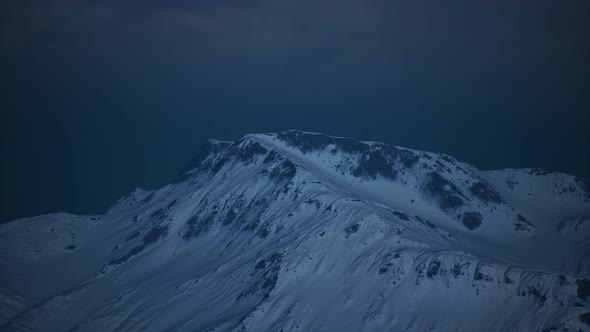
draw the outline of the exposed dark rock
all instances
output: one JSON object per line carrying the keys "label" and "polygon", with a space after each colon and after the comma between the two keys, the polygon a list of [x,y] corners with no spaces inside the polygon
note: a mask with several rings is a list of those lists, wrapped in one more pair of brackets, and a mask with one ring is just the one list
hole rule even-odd
{"label": "exposed dark rock", "polygon": [[169,203],[166,207],[167,210],[168,208],[168,210],[172,208],[174,206],[175,206],[178,201],[178,199],[175,199]]}
{"label": "exposed dark rock", "polygon": [[544,294],[538,289],[534,287],[529,286],[527,289],[528,289],[528,295],[533,296],[535,299],[535,301],[539,302],[540,306],[544,305],[544,304],[547,300],[547,296]]}
{"label": "exposed dark rock", "polygon": [[427,273],[427,277],[430,278],[434,277],[435,276],[439,273],[441,264],[442,263],[438,260],[433,260],[430,264]]}
{"label": "exposed dark rock", "polygon": [[526,172],[527,174],[537,176],[541,176],[553,173],[553,172],[546,170],[538,168],[533,168],[535,169],[531,169]]}
{"label": "exposed dark rock", "polygon": [[270,233],[270,229],[267,227],[263,227],[259,229],[258,233],[259,237],[263,239],[267,237]]}
{"label": "exposed dark rock", "polygon": [[429,221],[427,220],[424,221],[427,226],[433,229],[436,229],[437,228],[436,225],[435,225]]}
{"label": "exposed dark rock", "polygon": [[427,220],[425,220],[418,216],[415,216],[416,219],[421,223],[433,229],[437,229],[436,225]]}
{"label": "exposed dark rock", "polygon": [[363,174],[363,169],[361,167],[357,167],[350,173],[354,176],[357,177],[361,177]]}
{"label": "exposed dark rock", "polygon": [[560,276],[558,277],[560,286],[562,286],[562,287],[568,284],[569,284],[567,280],[566,276],[562,275],[558,275]]}
{"label": "exposed dark rock", "polygon": [[582,299],[584,300],[588,300],[590,296],[590,280],[586,279],[578,279],[577,281],[576,279],[577,289],[577,296]]}
{"label": "exposed dark rock", "polygon": [[513,225],[515,230],[518,231],[530,231],[534,226],[523,216],[519,214],[517,217],[517,222]]}
{"label": "exposed dark rock", "polygon": [[518,181],[510,180],[506,180],[506,183],[509,189],[513,190],[517,187],[519,183]]}
{"label": "exposed dark rock", "polygon": [[473,230],[481,226],[483,217],[482,216],[479,212],[465,212],[463,215],[462,220],[463,224],[470,230]]}
{"label": "exposed dark rock", "polygon": [[281,261],[282,257],[281,253],[275,252],[268,259],[270,263],[277,263]]}
{"label": "exposed dark rock", "polygon": [[346,153],[361,153],[366,150],[367,146],[366,144],[350,138],[336,138],[335,141],[338,150],[340,150]]}
{"label": "exposed dark rock", "polygon": [[258,226],[258,221],[254,220],[242,228],[242,231],[255,231]]}
{"label": "exposed dark rock", "polygon": [[255,269],[264,269],[266,266],[266,261],[264,260],[259,261],[255,266]]}
{"label": "exposed dark rock", "polygon": [[487,203],[491,202],[494,203],[502,203],[504,202],[502,198],[498,192],[492,187],[488,184],[483,182],[476,182],[471,185],[470,190],[471,194],[483,201]]}
{"label": "exposed dark rock", "polygon": [[405,214],[401,212],[397,211],[392,211],[393,214],[397,217],[405,221],[410,221],[410,218]]}
{"label": "exposed dark rock", "polygon": [[425,190],[427,194],[436,199],[440,207],[444,210],[456,209],[457,207],[461,206],[465,203],[461,197],[465,198],[465,197],[459,188],[436,172],[430,172],[427,177],[427,181],[425,186]]}
{"label": "exposed dark rock", "polygon": [[457,278],[461,273],[461,264],[457,263],[455,263],[452,268],[451,271],[454,277]]}
{"label": "exposed dark rock", "polygon": [[441,154],[442,159],[447,162],[453,164],[455,163],[455,160],[449,156],[447,155]]}
{"label": "exposed dark rock", "polygon": [[262,155],[267,154],[268,150],[256,142],[253,142],[237,150],[237,156],[240,161],[245,162],[250,161],[257,155]]}
{"label": "exposed dark rock", "polygon": [[426,268],[425,264],[421,264],[415,267],[415,272],[416,270],[417,274],[415,282],[416,285],[419,285],[424,277],[424,272]]}
{"label": "exposed dark rock", "polygon": [[208,231],[210,227],[214,221],[216,216],[218,212],[214,210],[210,215],[202,219],[197,215],[195,215],[187,220],[186,224],[188,228],[183,237],[186,241],[187,240],[193,237],[196,237],[202,233]]}
{"label": "exposed dark rock", "polygon": [[226,157],[222,157],[224,158],[219,159],[211,169],[214,174],[218,173],[229,160],[230,159]]}
{"label": "exposed dark rock", "polygon": [[411,167],[417,163],[419,159],[419,155],[411,151],[407,150],[399,150],[399,158],[401,162],[406,168],[410,168]]}
{"label": "exposed dark rock", "polygon": [[520,214],[517,216],[517,220],[520,222],[522,222],[526,224],[531,225],[531,224],[525,217]]}
{"label": "exposed dark rock", "polygon": [[114,259],[105,264],[101,270],[101,272],[105,272],[109,266],[115,266],[124,263],[134,256],[138,255],[140,253],[150,244],[155,242],[159,239],[167,234],[168,230],[168,226],[156,226],[149,231],[143,238],[143,243],[134,247],[126,254],[120,258]]}
{"label": "exposed dark rock", "polygon": [[138,254],[145,249],[146,246],[142,244],[133,248],[125,255],[119,258],[111,260],[104,266],[103,267],[101,271],[103,272],[110,266],[114,266],[119,265],[126,262],[127,261],[132,257]]}
{"label": "exposed dark rock", "polygon": [[492,281],[493,281],[493,277],[486,274],[480,271],[476,271],[474,274],[474,280],[478,281],[482,280],[487,282]]}
{"label": "exposed dark rock", "polygon": [[269,176],[272,179],[276,179],[280,181],[293,179],[292,178],[295,176],[296,172],[296,166],[289,160],[284,160],[281,164],[277,165],[272,171]]}
{"label": "exposed dark rock", "polygon": [[151,217],[154,218],[161,220],[165,218],[166,216],[166,212],[167,212],[165,208],[159,208],[154,212],[152,213]]}
{"label": "exposed dark rock", "polygon": [[169,210],[177,203],[177,200],[173,200],[173,201],[166,206],[167,207],[162,207],[158,209],[153,213],[152,213],[151,217],[160,220],[164,220],[168,215]]}
{"label": "exposed dark rock", "polygon": [[320,201],[316,199],[310,199],[312,198],[308,199],[303,203],[315,206],[316,209],[320,209],[321,207],[321,203]]}
{"label": "exposed dark rock", "polygon": [[232,208],[227,213],[225,218],[223,222],[223,225],[228,225],[232,223],[235,219],[237,215]]}
{"label": "exposed dark rock", "polygon": [[245,297],[254,296],[258,294],[259,297],[261,294],[263,299],[267,299],[270,293],[275,287],[278,280],[278,277],[282,255],[278,253],[275,253],[268,258],[261,260],[254,266],[254,270],[252,274],[254,280],[246,290],[239,294],[236,298],[237,301]]}
{"label": "exposed dark rock", "polygon": [[348,153],[360,153],[366,151],[367,145],[363,143],[350,138],[341,138],[331,137],[323,134],[307,133],[292,130],[279,133],[277,137],[292,146],[299,148],[304,153],[323,149],[332,144],[336,145],[336,149]]}
{"label": "exposed dark rock", "polygon": [[346,228],[345,227],[346,238],[347,238],[352,234],[358,232],[360,226],[359,223],[356,223],[352,225]]}
{"label": "exposed dark rock", "polygon": [[144,198],[141,202],[143,204],[150,202],[154,197],[155,195],[155,193],[152,193],[150,194]]}
{"label": "exposed dark rock", "polygon": [[168,230],[168,226],[156,226],[150,230],[143,238],[144,244],[149,244],[155,242],[162,237],[163,237],[167,234]]}
{"label": "exposed dark rock", "polygon": [[328,136],[321,134],[304,133],[299,131],[286,131],[278,134],[277,137],[282,140],[286,142],[290,145],[294,146],[298,148],[304,153],[316,150],[322,149],[328,145],[334,143],[334,139]]}
{"label": "exposed dark rock", "polygon": [[264,289],[273,289],[275,286],[278,279],[278,274],[273,274],[264,280],[264,284],[263,282],[262,287]]}
{"label": "exposed dark rock", "polygon": [[504,279],[504,283],[509,284],[513,284],[514,282],[515,281],[511,279],[508,275],[509,274],[505,274]]}
{"label": "exposed dark rock", "polygon": [[393,165],[389,163],[389,162],[379,151],[373,151],[368,154],[364,154],[358,166],[353,170],[352,175],[358,177],[365,175],[373,179],[380,175],[386,178],[393,179],[394,177]]}
{"label": "exposed dark rock", "polygon": [[141,232],[137,231],[133,233],[125,239],[125,242],[127,242],[133,239],[138,237],[141,234],[139,233]]}
{"label": "exposed dark rock", "polygon": [[265,158],[263,161],[264,164],[269,163],[275,160],[278,156],[278,155],[275,151],[271,151]]}

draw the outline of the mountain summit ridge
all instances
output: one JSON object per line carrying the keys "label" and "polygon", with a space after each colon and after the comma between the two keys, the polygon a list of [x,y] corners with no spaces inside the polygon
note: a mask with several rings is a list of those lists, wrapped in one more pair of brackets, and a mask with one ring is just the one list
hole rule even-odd
{"label": "mountain summit ridge", "polygon": [[[120,199],[106,214],[97,216],[57,214],[19,220],[0,226],[0,330],[121,330],[236,331],[315,330],[370,331],[395,330],[558,330],[588,329],[590,310],[590,196],[584,180],[573,176],[532,169],[480,171],[447,155],[315,133],[292,130],[277,133],[249,134],[235,142],[209,140],[201,152],[172,183],[154,191],[137,190]],[[44,283],[36,278],[44,272]]]}

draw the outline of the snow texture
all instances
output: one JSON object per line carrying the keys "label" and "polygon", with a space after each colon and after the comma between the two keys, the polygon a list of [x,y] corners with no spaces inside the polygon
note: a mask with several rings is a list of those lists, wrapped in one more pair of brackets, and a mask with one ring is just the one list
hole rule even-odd
{"label": "snow texture", "polygon": [[250,134],[235,142],[211,140],[173,183],[154,191],[137,190],[122,198],[103,215],[81,216],[62,213],[17,220],[0,226],[0,331],[571,331],[590,331],[590,187],[585,179],[536,169],[480,170],[442,154],[418,151],[385,144],[297,131],[270,134]]}

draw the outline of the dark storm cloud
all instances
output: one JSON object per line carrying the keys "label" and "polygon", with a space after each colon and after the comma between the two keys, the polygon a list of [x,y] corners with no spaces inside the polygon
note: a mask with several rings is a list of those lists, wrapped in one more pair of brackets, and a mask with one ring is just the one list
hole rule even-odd
{"label": "dark storm cloud", "polygon": [[[191,73],[202,80],[251,79],[268,81],[271,86],[291,80],[338,91],[360,88],[368,89],[386,86],[392,89],[407,86],[432,90],[445,86],[442,93],[453,93],[481,86],[503,84],[502,79],[510,79],[514,87],[504,87],[505,91],[522,89],[532,80],[545,80],[544,90],[573,88],[558,85],[564,80],[587,81],[588,69],[579,67],[590,57],[588,37],[579,31],[587,26],[588,6],[581,2],[569,2],[565,5],[552,1],[517,2],[507,1],[485,3],[469,1],[445,3],[430,1],[328,1],[226,1],[161,3],[156,2],[53,1],[15,8],[2,42],[13,57],[22,55],[62,57],[71,61],[83,56],[103,57],[108,61],[126,63],[133,61]],[[256,90],[261,86],[248,85]],[[571,90],[563,93],[576,94]]]}
{"label": "dark storm cloud", "polygon": [[[163,5],[159,2],[100,2],[60,1],[19,8],[8,23],[11,32],[2,39],[14,57],[28,52],[34,56],[63,57],[71,62],[86,56],[99,57],[126,66],[131,61],[180,71],[204,82],[223,80],[231,88],[231,80],[259,80],[274,88],[281,87],[288,89],[291,82],[305,83],[309,87],[336,93],[358,89],[388,88],[381,95],[406,87],[456,95],[474,89],[502,85],[509,79],[513,86],[497,87],[505,94],[527,88],[531,81],[542,81],[538,88],[547,91],[559,88],[563,94],[576,95],[578,87],[564,86],[565,81],[587,81],[588,69],[579,67],[590,57],[588,37],[579,31],[587,27],[588,7],[582,1],[561,5],[553,1],[476,3],[468,1],[446,3],[417,1],[329,1],[243,1],[181,2]],[[260,90],[263,86],[250,84],[239,89]]]}

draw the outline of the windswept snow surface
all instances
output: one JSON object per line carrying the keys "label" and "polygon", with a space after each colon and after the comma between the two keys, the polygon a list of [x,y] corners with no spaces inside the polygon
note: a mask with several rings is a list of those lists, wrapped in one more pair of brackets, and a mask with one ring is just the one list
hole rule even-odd
{"label": "windswept snow surface", "polygon": [[534,169],[480,171],[447,155],[418,151],[385,144],[297,131],[268,134],[250,134],[236,142],[210,140],[188,168],[173,183],[154,191],[136,190],[118,201],[105,215],[79,216],[61,213],[17,220],[0,226],[0,331],[571,331],[590,331],[590,184],[582,178]]}

